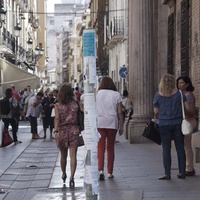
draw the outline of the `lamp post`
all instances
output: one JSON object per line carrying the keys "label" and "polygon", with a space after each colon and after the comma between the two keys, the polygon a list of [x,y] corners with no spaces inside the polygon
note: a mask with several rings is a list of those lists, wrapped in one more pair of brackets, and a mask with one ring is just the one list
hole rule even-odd
{"label": "lamp post", "polygon": [[5,23],[6,14],[7,10],[6,12],[5,9],[2,3],[0,5],[0,28],[2,28],[3,23]]}
{"label": "lamp post", "polygon": [[36,56],[42,56],[44,53],[44,48],[40,46],[41,47],[37,46],[35,49],[35,52]]}
{"label": "lamp post", "polygon": [[17,38],[18,37],[20,36],[20,32],[22,28],[21,27],[19,23],[18,22],[14,28],[14,34]]}
{"label": "lamp post", "polygon": [[29,38],[27,42],[28,46],[28,49],[32,49],[32,46],[33,42],[32,38]]}

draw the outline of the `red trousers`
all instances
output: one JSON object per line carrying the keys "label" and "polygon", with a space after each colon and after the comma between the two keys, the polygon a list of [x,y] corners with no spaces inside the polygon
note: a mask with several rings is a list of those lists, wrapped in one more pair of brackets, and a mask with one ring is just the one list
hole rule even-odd
{"label": "red trousers", "polygon": [[108,174],[112,174],[113,172],[114,163],[114,159],[115,155],[114,150],[115,140],[117,131],[118,130],[114,129],[98,128],[98,132],[100,133],[101,137],[98,143],[98,168],[99,172],[101,169],[103,172],[104,168],[104,161],[105,149],[107,149],[107,168]]}

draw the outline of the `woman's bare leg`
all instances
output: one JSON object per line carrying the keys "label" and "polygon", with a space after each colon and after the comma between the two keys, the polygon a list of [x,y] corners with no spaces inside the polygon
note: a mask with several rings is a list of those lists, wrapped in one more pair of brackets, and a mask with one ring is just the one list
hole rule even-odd
{"label": "woman's bare leg", "polygon": [[76,172],[77,160],[77,147],[70,147],[70,171],[71,169],[70,181],[73,177],[74,179],[75,170]]}
{"label": "woman's bare leg", "polygon": [[67,162],[68,149],[66,148],[62,148],[64,147],[60,148],[61,158],[60,159],[60,163],[63,176],[64,175],[66,174],[66,170]]}

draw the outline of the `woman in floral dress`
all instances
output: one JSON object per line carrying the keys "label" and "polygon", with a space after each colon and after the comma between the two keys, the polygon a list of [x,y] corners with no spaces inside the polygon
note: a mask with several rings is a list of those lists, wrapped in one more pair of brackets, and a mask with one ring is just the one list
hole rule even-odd
{"label": "woman in floral dress", "polygon": [[61,87],[58,94],[58,103],[56,103],[55,108],[55,116],[54,127],[55,131],[54,132],[56,140],[57,145],[60,150],[61,156],[60,162],[61,166],[63,183],[65,183],[66,178],[67,178],[66,170],[67,160],[68,150],[69,148],[70,158],[70,162],[71,172],[69,184],[70,188],[75,186],[74,177],[76,169],[77,163],[77,151],[79,139],[79,134],[80,132],[78,122],[78,115],[79,107],[77,103],[74,99],[74,95],[71,86],[65,84],[61,86]]}

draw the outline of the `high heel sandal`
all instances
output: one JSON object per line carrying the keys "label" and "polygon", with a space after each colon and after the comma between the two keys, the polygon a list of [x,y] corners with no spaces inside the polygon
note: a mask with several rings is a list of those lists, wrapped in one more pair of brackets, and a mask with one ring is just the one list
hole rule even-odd
{"label": "high heel sandal", "polygon": [[64,185],[67,177],[67,175],[65,174],[63,174],[61,178],[63,179],[63,183]]}
{"label": "high heel sandal", "polygon": [[69,187],[72,188],[76,187],[75,186],[74,178],[71,178],[69,183]]}

